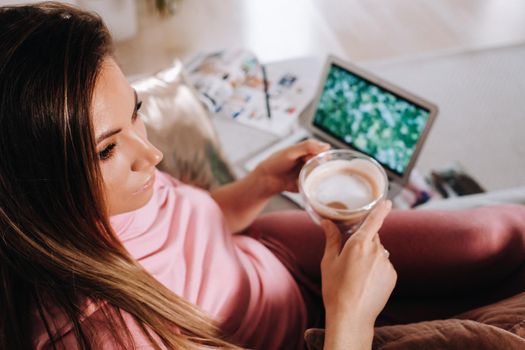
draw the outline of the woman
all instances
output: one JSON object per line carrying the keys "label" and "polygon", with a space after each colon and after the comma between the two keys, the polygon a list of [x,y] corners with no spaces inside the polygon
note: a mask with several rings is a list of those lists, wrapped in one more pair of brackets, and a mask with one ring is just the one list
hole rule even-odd
{"label": "woman", "polygon": [[[111,42],[108,32],[98,17],[61,4],[42,4],[28,7],[3,8],[0,12],[0,114],[2,159],[0,168],[1,188],[1,274],[2,334],[0,347],[8,349],[45,348],[62,344],[67,348],[136,347],[175,348],[236,347],[222,339],[223,334],[233,334],[232,341],[259,348],[299,347],[306,318],[300,292],[291,275],[271,252],[253,239],[226,234],[225,224],[232,232],[240,231],[253,220],[270,194],[295,182],[297,159],[323,151],[327,146],[308,142],[292,149],[267,162],[266,168],[236,184],[216,191],[213,195],[225,214],[206,193],[183,185],[154,169],[163,156],[147,139],[144,126],[138,114],[140,103],[111,56]],[[145,242],[133,240],[133,229],[124,228],[138,209],[149,217],[141,217],[140,225],[153,224],[162,231]],[[258,287],[260,277],[280,282],[282,297],[268,286]],[[276,329],[271,336],[263,326],[274,325],[283,310],[280,326],[289,321],[289,330]],[[394,271],[383,256],[383,267],[389,268],[392,287]],[[175,264],[179,269],[164,271],[160,264]],[[174,231],[187,230],[184,237],[174,236]],[[176,239],[187,239],[182,245],[170,245]],[[245,316],[252,316],[251,323],[241,324]],[[202,234],[214,231],[208,238]],[[161,218],[167,208],[171,211]],[[210,314],[219,322],[213,323]],[[178,222],[164,222],[168,218]]]}
{"label": "woman", "polygon": [[[268,199],[279,191],[296,189],[296,175],[304,160],[328,148],[310,140],[273,155],[246,178],[208,193],[185,185],[154,168],[163,155],[149,142],[139,113],[140,103],[111,55],[111,39],[98,16],[63,5],[51,3],[0,10],[0,172],[0,303],[2,308],[0,348],[12,349],[47,348],[178,348],[185,349],[250,347],[260,349],[301,348],[303,329],[326,321],[326,349],[371,348],[374,323],[395,285],[396,274],[377,233],[391,206],[387,201],[378,206],[356,234],[343,246],[339,232],[331,222],[323,222],[324,232],[307,220],[305,213],[281,213],[254,220]],[[394,242],[394,235],[406,239],[400,225],[412,222],[403,214],[391,215],[381,234],[392,242],[387,247],[394,255],[416,263],[418,258]],[[502,249],[490,250],[505,258],[509,270],[523,262],[501,254]],[[461,232],[460,238],[478,237],[466,230]],[[491,246],[507,237],[496,233]],[[446,246],[438,240],[421,246]],[[319,298],[321,276],[324,310]],[[501,211],[515,215],[518,209]]]}

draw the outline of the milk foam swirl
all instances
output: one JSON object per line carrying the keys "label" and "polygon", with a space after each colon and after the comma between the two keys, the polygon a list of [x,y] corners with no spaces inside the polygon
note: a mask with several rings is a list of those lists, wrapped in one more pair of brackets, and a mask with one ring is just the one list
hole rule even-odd
{"label": "milk foam swirl", "polygon": [[311,200],[321,205],[335,209],[354,210],[361,208],[372,202],[381,195],[381,190],[384,185],[384,181],[380,173],[374,165],[367,161],[362,159],[355,159],[351,160],[334,160],[320,165],[312,171],[306,179],[304,187]]}

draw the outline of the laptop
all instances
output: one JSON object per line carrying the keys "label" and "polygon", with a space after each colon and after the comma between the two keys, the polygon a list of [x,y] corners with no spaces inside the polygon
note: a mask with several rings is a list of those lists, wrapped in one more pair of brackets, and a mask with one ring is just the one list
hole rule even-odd
{"label": "laptop", "polygon": [[[245,163],[245,168],[250,171],[271,154],[293,144],[312,137],[331,144],[333,148],[353,149],[372,157],[382,165],[389,177],[389,198],[395,197],[408,182],[410,175],[438,112],[436,105],[402,88],[384,80],[357,66],[334,56],[328,56],[322,72],[320,82],[311,105],[307,109],[297,130],[263,151]],[[302,206],[301,197],[295,193],[286,192],[282,194]]]}

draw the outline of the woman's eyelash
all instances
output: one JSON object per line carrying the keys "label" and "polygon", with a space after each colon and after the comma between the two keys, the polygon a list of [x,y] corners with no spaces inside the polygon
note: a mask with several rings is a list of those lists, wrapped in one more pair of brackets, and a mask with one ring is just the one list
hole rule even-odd
{"label": "woman's eyelash", "polygon": [[140,109],[142,105],[142,101],[138,101],[136,105],[135,110],[133,116],[133,121],[137,119],[139,113],[138,112]]}
{"label": "woman's eyelash", "polygon": [[105,148],[101,151],[100,151],[98,155],[100,160],[104,161],[105,160],[109,159],[112,156],[114,148],[117,146],[115,145],[117,144],[113,143],[111,144],[110,144]]}

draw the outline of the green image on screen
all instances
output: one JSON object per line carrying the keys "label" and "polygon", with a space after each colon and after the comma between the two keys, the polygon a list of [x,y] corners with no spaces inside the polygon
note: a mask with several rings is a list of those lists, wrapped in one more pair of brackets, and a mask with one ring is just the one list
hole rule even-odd
{"label": "green image on screen", "polygon": [[371,156],[384,166],[403,176],[429,117],[429,111],[369,82],[362,78],[336,65],[332,65],[328,74],[320,100],[314,118],[314,124],[329,134],[355,149]]}

